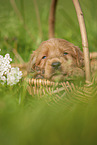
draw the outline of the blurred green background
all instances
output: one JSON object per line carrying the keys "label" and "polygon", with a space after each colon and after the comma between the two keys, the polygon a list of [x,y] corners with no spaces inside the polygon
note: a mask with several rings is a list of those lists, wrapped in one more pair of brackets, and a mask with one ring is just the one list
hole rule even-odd
{"label": "blurred green background", "polygon": [[[93,91],[88,95],[84,93],[79,97],[78,91],[75,93],[65,94],[61,97],[58,97],[63,94],[51,95],[47,93],[42,96],[36,95],[32,96],[28,94],[27,87],[27,83],[21,82],[13,87],[5,86],[0,86],[0,145],[40,145],[38,144],[45,145],[97,145],[97,97],[97,93],[95,87],[97,84],[93,84]],[[15,48],[21,56],[26,63],[29,60],[31,52],[37,48],[42,41],[48,39],[48,23],[49,11],[51,0],[37,0],[37,5],[39,12],[40,22],[40,26],[37,20],[37,18],[34,0],[16,0],[16,5],[20,13],[14,11],[12,4],[13,0],[0,0],[0,47],[1,51],[0,54],[4,55],[9,52],[15,63],[15,58],[12,50]],[[59,0],[57,7],[56,14],[55,37],[65,39],[73,43],[78,46],[82,49],[81,39],[79,27],[76,14],[72,0]],[[97,47],[97,0],[80,0],[80,2],[84,15],[89,44],[89,48],[91,52],[96,51]],[[82,92],[83,88],[79,90]]]}
{"label": "blurred green background", "polygon": [[[0,47],[6,54],[6,52],[10,52],[12,51],[12,47],[14,47],[14,42],[17,41],[18,47],[18,51],[25,61],[29,61],[29,54],[38,47],[41,42],[41,41],[49,39],[48,38],[48,24],[49,10],[51,1],[49,0],[37,0],[37,5],[39,13],[40,21],[40,27],[38,24],[35,7],[34,0],[16,0],[16,4],[19,11],[23,20],[19,19],[19,14],[14,11],[11,2],[13,0],[0,0]],[[73,43],[81,48],[82,47],[81,42],[80,32],[76,14],[73,4],[72,0],[68,1],[64,0],[59,0],[58,3],[56,13],[56,14],[55,37],[62,38],[63,38]],[[97,4],[96,0],[91,1],[91,0],[86,1],[82,0],[80,0],[80,3],[84,14],[87,32],[89,43],[89,47],[90,51],[95,51],[97,46],[96,36],[97,34],[97,13],[96,4]],[[6,41],[7,41],[7,43],[11,45],[10,47],[5,45]],[[27,28],[27,30],[25,30],[25,29],[25,24]]]}

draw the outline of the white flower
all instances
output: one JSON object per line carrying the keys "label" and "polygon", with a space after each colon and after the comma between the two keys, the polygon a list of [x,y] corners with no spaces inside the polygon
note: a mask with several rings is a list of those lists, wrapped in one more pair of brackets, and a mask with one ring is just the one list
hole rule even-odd
{"label": "white flower", "polygon": [[16,67],[17,68],[12,67],[10,71],[7,75],[7,85],[12,85],[18,83],[22,76],[22,72],[18,70],[20,69]]}
{"label": "white flower", "polygon": [[6,54],[4,59],[9,60],[9,62],[13,60],[11,59],[9,54]]}
{"label": "white flower", "polygon": [[9,54],[6,54],[4,58],[1,54],[0,57],[0,83],[2,84],[7,83],[7,85],[13,85],[19,82],[19,81],[22,77],[22,73],[17,66],[16,68],[12,67],[11,69],[11,64],[9,63],[13,60],[11,59]]}
{"label": "white flower", "polygon": [[1,78],[1,84],[7,83],[6,82],[6,78],[7,77],[3,76]]}

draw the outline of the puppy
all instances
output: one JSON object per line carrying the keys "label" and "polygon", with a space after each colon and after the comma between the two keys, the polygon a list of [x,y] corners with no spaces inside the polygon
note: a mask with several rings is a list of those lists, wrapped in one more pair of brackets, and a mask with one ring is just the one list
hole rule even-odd
{"label": "puppy", "polygon": [[71,43],[63,39],[53,38],[50,39],[41,43],[39,47],[36,51],[34,51],[28,64],[28,73],[32,73],[33,74],[33,78],[40,79],[47,79],[51,81],[62,81],[76,79],[76,77],[81,76],[83,77],[84,75],[84,69],[83,54],[80,49],[76,46],[75,46]]}

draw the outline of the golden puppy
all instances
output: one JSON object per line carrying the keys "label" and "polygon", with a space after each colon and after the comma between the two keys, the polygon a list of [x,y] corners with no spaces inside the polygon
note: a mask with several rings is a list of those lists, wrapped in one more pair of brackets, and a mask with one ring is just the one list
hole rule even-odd
{"label": "golden puppy", "polygon": [[[40,78],[44,78],[53,81],[63,81],[73,79],[71,78],[76,79],[77,76],[84,76],[84,71],[83,66],[84,68],[83,58],[83,54],[79,48],[75,46],[71,43],[63,39],[53,38],[52,38],[48,40],[41,43],[41,44],[37,50],[32,53],[31,58],[28,65],[28,73],[32,73],[33,74],[33,77],[37,79]],[[35,72],[33,73],[31,72]]]}

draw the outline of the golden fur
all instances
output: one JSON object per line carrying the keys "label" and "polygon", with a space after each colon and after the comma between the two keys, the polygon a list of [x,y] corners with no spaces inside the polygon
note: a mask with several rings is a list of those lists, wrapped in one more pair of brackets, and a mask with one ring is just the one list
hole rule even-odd
{"label": "golden fur", "polygon": [[34,72],[34,76],[33,77],[37,79],[40,78],[44,78],[53,81],[62,81],[67,80],[71,78],[75,78],[78,76],[84,76],[84,68],[83,70],[84,65],[83,58],[83,54],[80,49],[76,46],[75,46],[71,43],[63,39],[53,38],[50,39],[41,43],[39,47],[36,51],[34,51],[29,62],[28,69],[28,73],[30,73]]}

